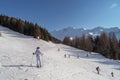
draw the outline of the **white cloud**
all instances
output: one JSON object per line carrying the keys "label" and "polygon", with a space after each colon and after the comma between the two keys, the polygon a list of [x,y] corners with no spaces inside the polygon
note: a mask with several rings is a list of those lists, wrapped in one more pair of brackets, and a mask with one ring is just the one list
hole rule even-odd
{"label": "white cloud", "polygon": [[117,3],[113,3],[110,7],[110,8],[114,8],[118,6],[118,4]]}

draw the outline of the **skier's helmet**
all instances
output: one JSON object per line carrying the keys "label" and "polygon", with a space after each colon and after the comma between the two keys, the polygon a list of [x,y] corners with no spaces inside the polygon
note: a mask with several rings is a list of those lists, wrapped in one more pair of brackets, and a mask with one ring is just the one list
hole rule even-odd
{"label": "skier's helmet", "polygon": [[38,49],[40,49],[40,47],[35,48]]}

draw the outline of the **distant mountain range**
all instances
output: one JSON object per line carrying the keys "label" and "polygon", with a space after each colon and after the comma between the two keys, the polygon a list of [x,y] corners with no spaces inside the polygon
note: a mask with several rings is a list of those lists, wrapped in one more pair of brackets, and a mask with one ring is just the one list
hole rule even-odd
{"label": "distant mountain range", "polygon": [[120,29],[117,27],[105,28],[101,27],[97,27],[92,29],[80,28],[66,27],[68,28],[66,28],[59,30],[55,30],[51,32],[50,31],[51,35],[52,35],[56,38],[62,40],[63,40],[65,36],[68,36],[73,38],[77,36],[80,37],[78,36],[82,36],[82,34],[86,35],[87,36],[89,34],[93,36],[95,36],[99,35],[103,32],[107,32],[105,33],[109,34],[114,32],[118,40],[119,38],[120,40]]}

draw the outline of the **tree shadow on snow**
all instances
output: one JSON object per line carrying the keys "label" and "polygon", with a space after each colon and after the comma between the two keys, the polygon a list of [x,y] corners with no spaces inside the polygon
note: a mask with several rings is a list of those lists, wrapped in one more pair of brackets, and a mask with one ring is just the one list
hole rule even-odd
{"label": "tree shadow on snow", "polygon": [[[74,56],[75,57],[79,56],[79,58],[92,59],[96,59],[92,62],[94,62],[107,65],[118,65],[116,66],[120,65],[120,63],[114,60],[113,60],[106,58],[100,54],[92,52],[90,55],[89,52],[83,50],[79,50],[75,48],[72,49],[68,47],[63,47],[63,50],[67,52],[67,54],[70,54],[70,56]],[[86,56],[88,53],[88,57]],[[116,70],[120,70],[119,68]]]}
{"label": "tree shadow on snow", "polygon": [[31,65],[1,65],[4,67],[35,67],[37,66]]}
{"label": "tree shadow on snow", "polygon": [[114,68],[112,69],[120,70],[120,68]]}
{"label": "tree shadow on snow", "polygon": [[[97,53],[93,53],[92,51],[91,55],[89,52],[83,50],[79,50],[75,48],[72,49],[67,47],[68,48],[64,47],[64,51],[66,51],[68,55],[69,53],[70,55],[75,57],[79,56],[80,58],[91,59],[91,58],[94,59],[99,60],[105,58],[105,57]],[[87,55],[88,55],[88,56],[87,57]]]}
{"label": "tree shadow on snow", "polygon": [[120,64],[120,63],[113,60],[107,59],[99,61],[93,61],[95,62],[107,65],[111,65],[115,66],[115,65],[119,66]]}
{"label": "tree shadow on snow", "polygon": [[5,34],[10,34],[11,37],[24,38],[33,38],[33,36],[31,36],[27,35],[27,36],[21,33],[10,29],[6,27],[5,28],[0,26],[0,28],[3,32],[4,31]]}

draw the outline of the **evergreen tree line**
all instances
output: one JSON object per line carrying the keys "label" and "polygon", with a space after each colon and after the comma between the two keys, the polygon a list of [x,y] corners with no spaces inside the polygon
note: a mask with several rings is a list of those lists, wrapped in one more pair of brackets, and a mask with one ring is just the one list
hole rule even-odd
{"label": "evergreen tree line", "polygon": [[25,35],[33,36],[34,38],[38,38],[39,35],[39,39],[40,38],[47,41],[52,41],[57,43],[61,42],[61,41],[51,36],[49,32],[44,28],[43,28],[36,23],[37,24],[34,24],[30,22],[21,20],[22,19],[16,19],[18,18],[11,17],[4,15],[1,14],[0,17],[0,25],[1,25],[8,28],[20,33],[24,34]]}
{"label": "evergreen tree line", "polygon": [[117,39],[114,33],[112,33],[108,35],[104,32],[103,33],[102,32],[100,36],[97,36],[93,38],[91,35],[89,35],[87,37],[84,35],[80,36],[82,37],[77,37],[72,40],[71,41],[70,37],[65,37],[63,41],[64,44],[72,46],[76,48],[91,52],[97,52],[108,58],[118,60],[120,60],[120,40],[117,40]]}

